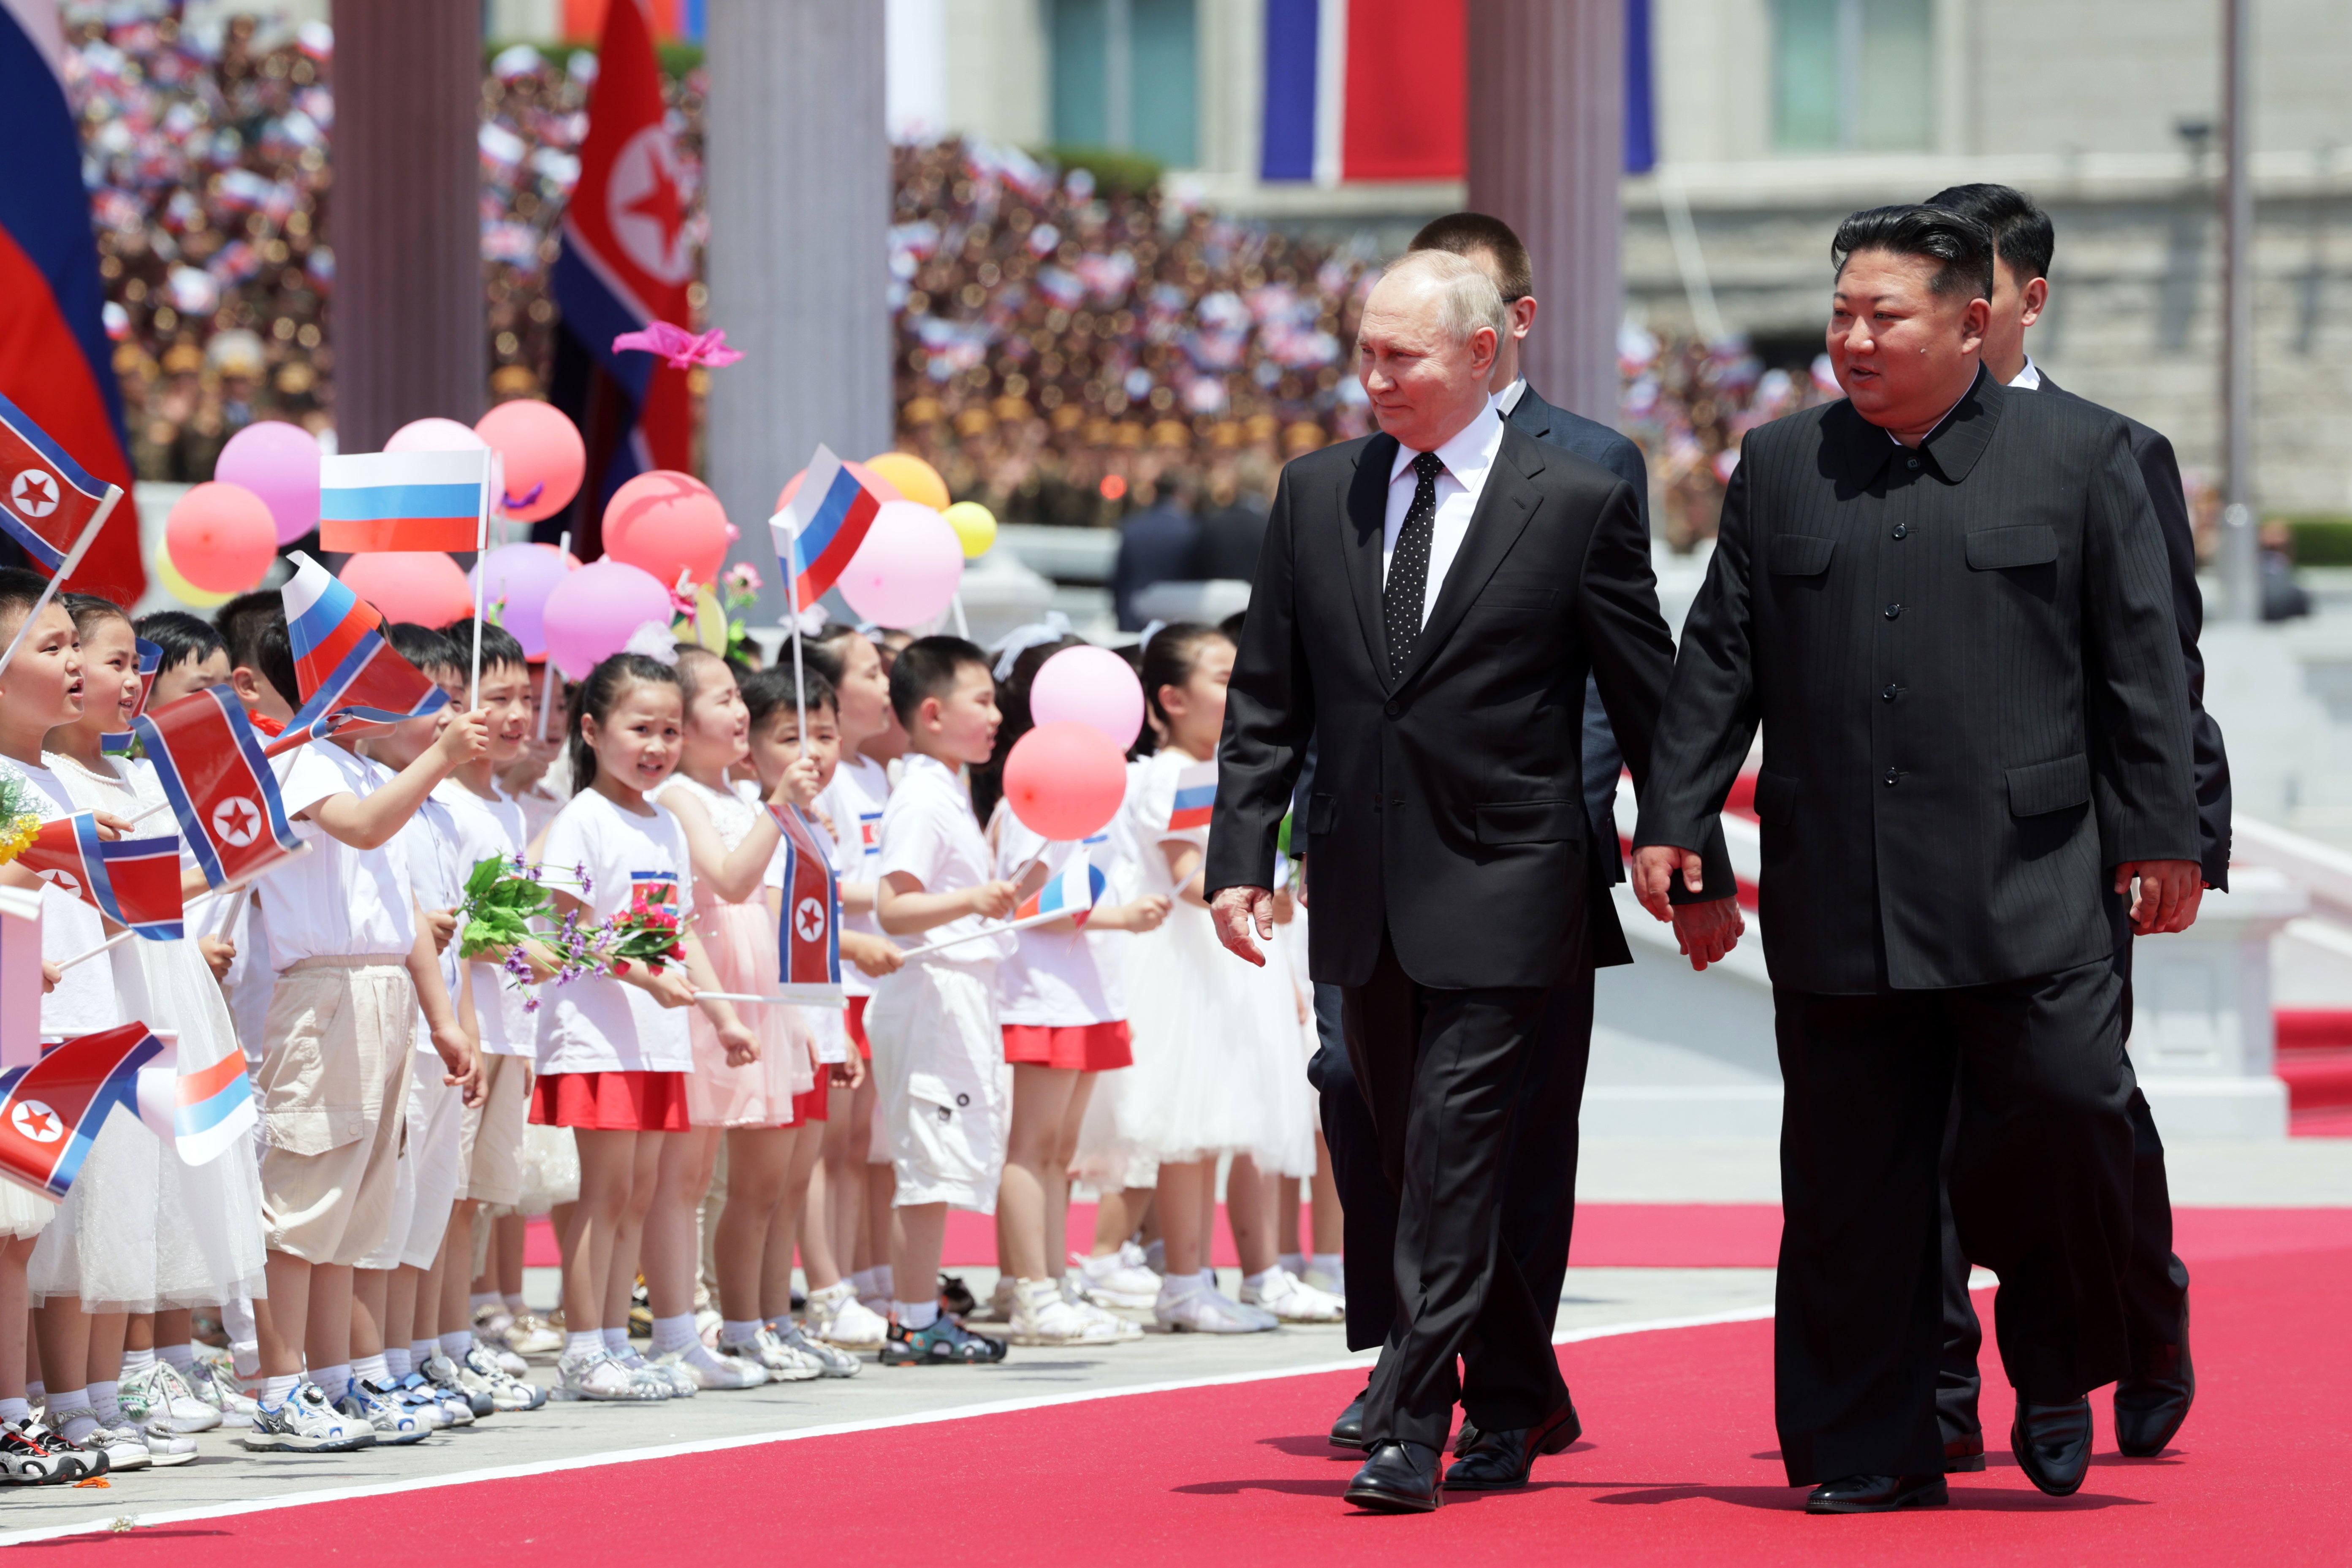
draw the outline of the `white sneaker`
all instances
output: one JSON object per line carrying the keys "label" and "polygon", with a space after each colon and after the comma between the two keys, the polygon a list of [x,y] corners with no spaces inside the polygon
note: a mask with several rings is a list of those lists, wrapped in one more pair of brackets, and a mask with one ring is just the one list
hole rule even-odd
{"label": "white sneaker", "polygon": [[1245,1309],[1212,1289],[1194,1281],[1188,1287],[1172,1278],[1165,1282],[1153,1308],[1154,1319],[1169,1331],[1231,1334],[1264,1331],[1275,1326],[1269,1315]]}
{"label": "white sneaker", "polygon": [[514,1316],[501,1338],[501,1342],[512,1352],[527,1357],[553,1355],[562,1352],[565,1342],[563,1334],[539,1314],[528,1311]]}
{"label": "white sneaker", "polygon": [[587,1401],[649,1403],[667,1398],[666,1380],[658,1388],[651,1380],[639,1377],[605,1349],[600,1348],[564,1354],[558,1363],[560,1387],[572,1398]]}
{"label": "white sneaker", "polygon": [[488,1416],[496,1412],[497,1406],[487,1388],[468,1384],[466,1372],[455,1360],[436,1350],[415,1368],[448,1401],[464,1405],[475,1418]]}
{"label": "white sneaker", "polygon": [[380,1445],[402,1446],[424,1441],[434,1429],[403,1401],[389,1391],[355,1377],[336,1408],[351,1423],[366,1425],[374,1431]]}
{"label": "white sneaker", "polygon": [[1269,1269],[1256,1287],[1244,1281],[1240,1300],[1243,1305],[1258,1307],[1272,1313],[1282,1321],[1307,1323],[1333,1323],[1345,1321],[1344,1300],[1306,1284],[1279,1265]]}
{"label": "white sneaker", "polygon": [[786,1348],[814,1360],[820,1366],[823,1376],[834,1378],[854,1377],[862,1371],[863,1363],[856,1355],[827,1343],[811,1339],[800,1325],[792,1324],[785,1332],[767,1331]]}
{"label": "white sneaker", "polygon": [[1140,1340],[1144,1335],[1141,1326],[1087,1299],[1079,1271],[1073,1269],[1060,1283],[1064,1300],[1086,1317],[1110,1326],[1118,1341]]}
{"label": "white sneaker", "polygon": [[1011,1322],[1017,1307],[1016,1281],[1010,1274],[1000,1274],[988,1302],[982,1311],[972,1314],[973,1319]]}
{"label": "white sneaker", "polygon": [[787,1343],[772,1330],[762,1326],[751,1341],[720,1344],[718,1353],[763,1370],[769,1382],[780,1383],[811,1381],[824,1375],[824,1367],[816,1357]]}
{"label": "white sneaker", "polygon": [[1081,1310],[1064,1300],[1059,1282],[1048,1279],[1017,1281],[1010,1320],[1010,1342],[1024,1345],[1111,1344],[1123,1338],[1112,1323]]}
{"label": "white sneaker", "polygon": [[[1082,1259],[1073,1272],[1087,1300],[1102,1307],[1139,1310],[1150,1309],[1159,1298],[1161,1278],[1141,1265],[1141,1249],[1129,1242],[1116,1254]],[[1133,1262],[1127,1257],[1133,1252]]]}
{"label": "white sneaker", "polygon": [[1344,1277],[1332,1274],[1311,1266],[1300,1276],[1305,1284],[1339,1300],[1344,1308],[1346,1294]]}
{"label": "white sneaker", "polygon": [[[1244,1317],[1253,1321],[1263,1330],[1279,1327],[1280,1320],[1260,1304],[1234,1301],[1235,1309]],[[1203,1268],[1197,1277],[1202,1288],[1213,1293],[1219,1293],[1215,1269]],[[1225,1298],[1230,1301],[1234,1301],[1234,1298]]]}
{"label": "white sneaker", "polygon": [[277,1406],[258,1403],[249,1430],[240,1438],[246,1447],[260,1451],[334,1452],[374,1446],[377,1436],[370,1425],[347,1421],[335,1414],[322,1389],[306,1378]]}
{"label": "white sneaker", "polygon": [[656,1364],[633,1347],[626,1353],[615,1353],[622,1365],[654,1386],[665,1388],[672,1398],[691,1398],[700,1391],[701,1384],[692,1373],[675,1364]]}
{"label": "white sneaker", "polygon": [[223,1424],[223,1412],[202,1399],[174,1366],[159,1359],[147,1366],[125,1374],[121,1381],[119,1400],[126,1415],[144,1429],[159,1423],[170,1433],[185,1434],[215,1429]]}
{"label": "white sneaker", "polygon": [[808,1292],[803,1322],[810,1338],[849,1351],[878,1350],[887,1336],[887,1318],[874,1311],[859,1300],[851,1282],[845,1279],[829,1287]]}
{"label": "white sneaker", "polygon": [[82,1440],[84,1446],[101,1449],[108,1455],[110,1474],[148,1468],[155,1461],[146,1440],[146,1434],[138,1427],[127,1425],[100,1426]]}
{"label": "white sneaker", "polygon": [[194,1397],[219,1412],[219,1426],[234,1428],[250,1426],[257,1401],[241,1392],[235,1384],[233,1373],[221,1371],[209,1363],[199,1358],[193,1376],[184,1377]]}
{"label": "white sneaker", "polygon": [[698,1358],[686,1350],[670,1352],[655,1358],[652,1365],[675,1380],[681,1375],[692,1380],[698,1390],[738,1390],[759,1386],[771,1380],[763,1364],[732,1357],[716,1356],[705,1350]]}
{"label": "white sneaker", "polygon": [[526,1411],[540,1408],[546,1402],[546,1391],[509,1373],[498,1354],[478,1344],[469,1349],[459,1371],[459,1380],[469,1394],[478,1392],[488,1393],[497,1412]]}

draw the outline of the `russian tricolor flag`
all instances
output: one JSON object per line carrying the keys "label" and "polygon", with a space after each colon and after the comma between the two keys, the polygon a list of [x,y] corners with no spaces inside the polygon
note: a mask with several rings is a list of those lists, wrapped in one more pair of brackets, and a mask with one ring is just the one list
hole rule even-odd
{"label": "russian tricolor flag", "polygon": [[205,1068],[184,1068],[178,1062],[175,1042],[164,1042],[162,1053],[139,1072],[136,1107],[142,1121],[189,1166],[205,1165],[236,1144],[257,1121],[257,1111],[242,1053],[234,1051]]}
{"label": "russian tricolor flag", "polygon": [[808,464],[804,478],[784,510],[770,520],[779,560],[794,587],[794,609],[807,609],[833,586],[856,554],[883,500],[822,444]]}
{"label": "russian tricolor flag", "polygon": [[1216,795],[1218,770],[1214,760],[1189,765],[1179,773],[1168,829],[1173,831],[1209,826],[1212,819]]}
{"label": "russian tricolor flag", "polygon": [[1015,922],[1034,919],[1042,921],[1056,916],[1068,916],[1081,928],[1108,885],[1103,872],[1091,865],[1082,847],[1072,854],[1060,871],[1014,910]]}
{"label": "russian tricolor flag", "polygon": [[375,453],[322,458],[320,470],[320,548],[333,552],[467,552],[480,549],[488,513],[491,453],[486,449]]}
{"label": "russian tricolor flag", "polygon": [[383,616],[319,563],[302,552],[291,552],[298,570],[281,591],[303,706],[279,737],[265,749],[274,756],[310,742],[373,725],[387,725],[437,710],[447,703],[447,695],[393,648],[382,635]]}

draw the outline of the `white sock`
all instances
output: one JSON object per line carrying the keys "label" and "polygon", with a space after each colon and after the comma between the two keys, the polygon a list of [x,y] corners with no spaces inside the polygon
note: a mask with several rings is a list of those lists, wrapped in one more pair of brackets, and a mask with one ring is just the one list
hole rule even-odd
{"label": "white sock", "polygon": [[355,1359],[352,1368],[354,1377],[380,1387],[390,1386],[394,1380],[391,1377],[388,1352],[380,1352],[373,1355]]}
{"label": "white sock", "polygon": [[326,1394],[330,1404],[339,1402],[349,1390],[352,1370],[351,1365],[347,1363],[312,1369],[310,1378]]}
{"label": "white sock", "polygon": [[461,1363],[474,1343],[470,1331],[462,1330],[440,1334],[438,1342],[442,1352],[455,1362]]}
{"label": "white sock", "polygon": [[86,1389],[91,1406],[104,1426],[116,1426],[125,1425],[126,1421],[119,1403],[119,1380],[90,1380]]}
{"label": "white sock", "polygon": [[895,1282],[891,1265],[876,1265],[871,1271],[871,1281],[873,1292],[886,1299],[895,1297]]}
{"label": "white sock", "polygon": [[760,1320],[743,1321],[723,1321],[721,1331],[721,1342],[730,1345],[740,1345],[751,1343],[765,1326]]}
{"label": "white sock", "polygon": [[87,1389],[58,1391],[47,1400],[48,1423],[61,1431],[70,1441],[81,1442],[100,1423],[91,1407]]}
{"label": "white sock", "polygon": [[127,1350],[122,1354],[121,1370],[124,1374],[144,1370],[153,1365],[157,1359],[156,1351],[150,1349],[142,1351]]}
{"label": "white sock", "polygon": [[194,1368],[194,1356],[192,1343],[157,1346],[155,1355],[184,1374],[193,1374]]}
{"label": "white sock", "polygon": [[506,1308],[516,1315],[520,1316],[529,1310],[524,1296],[519,1293],[505,1296],[501,1299]]}
{"label": "white sock", "polygon": [[689,1313],[655,1319],[652,1325],[651,1352],[656,1356],[673,1352],[682,1352],[700,1342],[695,1329],[695,1314]]}
{"label": "white sock", "polygon": [[272,1406],[281,1405],[301,1380],[296,1376],[272,1376],[265,1379],[261,1403]]}
{"label": "white sock", "polygon": [[629,1339],[625,1328],[606,1328],[602,1331],[603,1341],[606,1349],[617,1355],[626,1356],[630,1351]]}
{"label": "white sock", "polygon": [[233,1372],[240,1378],[251,1380],[261,1376],[261,1365],[258,1351],[257,1338],[233,1339],[230,1346]]}
{"label": "white sock", "polygon": [[598,1330],[568,1331],[565,1350],[565,1355],[583,1354],[603,1351],[606,1348],[603,1334]]}
{"label": "white sock", "polygon": [[1324,1254],[1319,1253],[1312,1255],[1312,1266],[1314,1269],[1336,1280],[1344,1280],[1344,1256],[1340,1253]]}
{"label": "white sock", "polygon": [[1262,1290],[1272,1270],[1267,1270],[1253,1275],[1245,1275],[1243,1281],[1244,1288]]}
{"label": "white sock", "polygon": [[413,1340],[409,1348],[413,1369],[422,1369],[437,1352],[437,1342],[430,1337]]}
{"label": "white sock", "polygon": [[1305,1255],[1300,1253],[1284,1253],[1278,1257],[1278,1265],[1294,1275],[1305,1273],[1307,1266]]}
{"label": "white sock", "polygon": [[29,1400],[23,1398],[0,1398],[0,1421],[20,1426],[31,1419],[31,1408]]}
{"label": "white sock", "polygon": [[1169,1301],[1177,1301],[1186,1300],[1202,1292],[1205,1288],[1200,1276],[1184,1276],[1167,1274],[1162,1277],[1161,1295]]}
{"label": "white sock", "polygon": [[411,1352],[404,1348],[387,1347],[383,1356],[391,1380],[396,1384],[404,1381],[415,1372],[414,1357]]}
{"label": "white sock", "polygon": [[1154,1272],[1165,1275],[1167,1271],[1164,1242],[1155,1240],[1143,1249],[1147,1266]]}
{"label": "white sock", "polygon": [[38,1380],[34,1380],[27,1383],[27,1399],[32,1402],[44,1402],[46,1398],[45,1384]]}
{"label": "white sock", "polygon": [[892,1305],[894,1315],[900,1325],[911,1332],[928,1329],[937,1321],[939,1314],[938,1303],[936,1299],[918,1303],[893,1300]]}

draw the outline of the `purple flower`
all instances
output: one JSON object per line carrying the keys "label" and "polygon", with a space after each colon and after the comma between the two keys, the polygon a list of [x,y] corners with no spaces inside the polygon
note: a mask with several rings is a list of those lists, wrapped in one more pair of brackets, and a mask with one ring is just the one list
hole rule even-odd
{"label": "purple flower", "polygon": [[525,1013],[533,1013],[537,1011],[541,1005],[540,999],[535,996],[527,999],[523,1005]]}

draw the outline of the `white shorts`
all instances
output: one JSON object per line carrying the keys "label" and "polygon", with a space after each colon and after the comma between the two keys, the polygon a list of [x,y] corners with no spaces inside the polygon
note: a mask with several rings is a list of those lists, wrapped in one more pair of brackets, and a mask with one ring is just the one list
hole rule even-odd
{"label": "white shorts", "polygon": [[466,1173],[463,1142],[466,1117],[461,1089],[442,1083],[443,1066],[437,1054],[418,1053],[408,1078],[404,1146],[398,1163],[393,1219],[386,1240],[356,1267],[387,1269],[402,1265],[429,1270],[437,1260],[454,1203],[464,1185]]}
{"label": "white shorts", "polygon": [[877,1152],[886,1143],[897,1180],[895,1204],[901,1207],[936,1203],[992,1215],[1007,1146],[1013,1074],[1003,1058],[991,971],[935,962],[913,963],[878,982],[866,1017],[877,1086]]}

